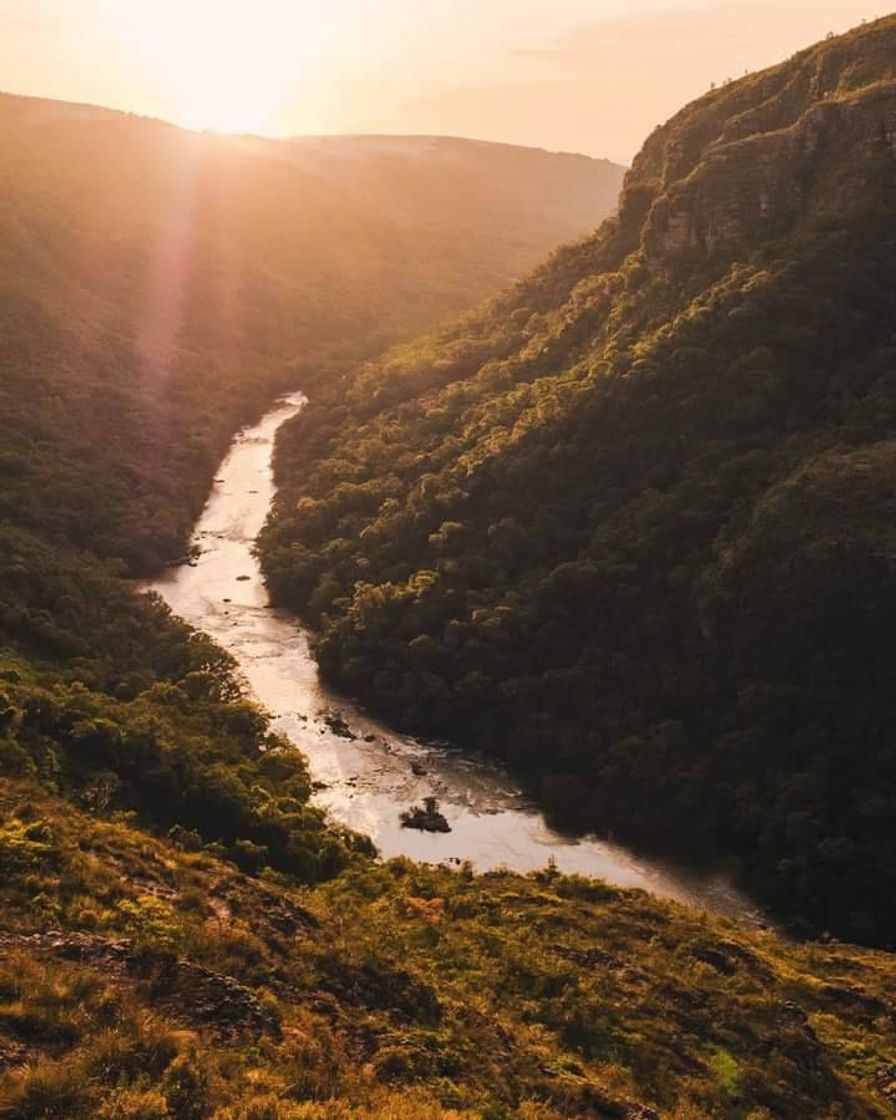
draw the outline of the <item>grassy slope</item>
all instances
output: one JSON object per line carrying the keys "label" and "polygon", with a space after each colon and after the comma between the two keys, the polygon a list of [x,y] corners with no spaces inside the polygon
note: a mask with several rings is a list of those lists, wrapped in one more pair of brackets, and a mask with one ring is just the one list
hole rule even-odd
{"label": "grassy slope", "polygon": [[631,1117],[884,1117],[892,1103],[896,982],[887,956],[836,945],[797,947],[775,937],[595,884],[552,876],[470,875],[424,869],[404,862],[358,868],[315,890],[297,890],[285,881],[248,879],[206,852],[173,847],[139,833],[127,819],[98,820],[28,784],[0,783],[0,898],[0,1115],[31,1120],[91,1118],[313,1120],[347,1117]]}
{"label": "grassy slope", "polygon": [[562,251],[512,293],[446,331],[363,367],[311,406],[285,437],[279,459],[281,501],[263,542],[264,561],[274,592],[321,628],[320,662],[330,677],[410,727],[478,743],[515,763],[548,807],[569,823],[602,827],[650,843],[735,855],[749,887],[805,928],[832,929],[887,944],[896,936],[891,682],[894,587],[889,513],[894,501],[893,205],[896,198],[896,20],[891,16],[705,96],[653,133],[628,175],[620,213],[589,240]]}

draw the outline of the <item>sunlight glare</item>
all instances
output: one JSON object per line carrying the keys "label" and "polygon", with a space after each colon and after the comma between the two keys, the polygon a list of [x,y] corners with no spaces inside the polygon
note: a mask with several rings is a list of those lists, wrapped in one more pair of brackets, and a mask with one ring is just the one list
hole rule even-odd
{"label": "sunlight glare", "polygon": [[179,123],[187,127],[228,132],[266,132],[274,126],[285,92],[291,84],[306,75],[320,48],[320,5],[311,0],[176,0],[116,0],[114,13],[120,34],[172,101]]}

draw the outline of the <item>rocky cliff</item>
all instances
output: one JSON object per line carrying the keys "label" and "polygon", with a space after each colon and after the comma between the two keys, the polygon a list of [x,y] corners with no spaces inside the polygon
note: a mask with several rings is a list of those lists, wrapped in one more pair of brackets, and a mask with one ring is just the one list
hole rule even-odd
{"label": "rocky cliff", "polygon": [[649,198],[651,207],[643,233],[643,245],[653,260],[692,250],[734,252],[790,230],[810,215],[847,213],[885,177],[896,156],[896,31],[891,21],[883,21],[843,38],[829,40],[772,69],[712,93],[688,107],[652,135],[634,163],[622,204],[624,222],[634,199],[636,216]]}

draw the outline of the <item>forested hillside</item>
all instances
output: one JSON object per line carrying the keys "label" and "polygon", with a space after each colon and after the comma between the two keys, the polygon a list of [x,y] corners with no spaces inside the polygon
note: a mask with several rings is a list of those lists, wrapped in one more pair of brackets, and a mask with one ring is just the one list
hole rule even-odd
{"label": "forested hillside", "polygon": [[110,111],[0,95],[0,422],[5,434],[0,464],[0,518],[97,552],[123,558],[132,570],[151,571],[182,554],[189,528],[207,494],[213,471],[235,429],[262,409],[279,390],[309,381],[472,304],[519,275],[560,240],[583,233],[614,207],[622,169],[603,161],[457,141],[448,159],[433,141],[419,141],[410,156],[359,153],[337,161],[321,147],[204,135]]}
{"label": "forested hillside", "polygon": [[896,719],[892,683],[896,652],[896,220],[896,18],[890,16],[704,96],[652,133],[626,179],[620,212],[585,242],[563,249],[511,293],[454,326],[347,374],[336,393],[320,393],[282,440],[278,468],[282,496],[262,545],[273,593],[319,627],[318,657],[328,677],[409,728],[484,748],[509,759],[555,816],[569,825],[738,861],[742,882],[800,929],[829,930],[878,944],[896,941]]}

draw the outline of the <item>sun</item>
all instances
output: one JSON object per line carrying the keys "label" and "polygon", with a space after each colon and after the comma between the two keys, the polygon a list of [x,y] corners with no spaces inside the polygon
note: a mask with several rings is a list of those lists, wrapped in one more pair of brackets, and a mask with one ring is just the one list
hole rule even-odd
{"label": "sun", "polygon": [[264,132],[274,128],[285,93],[312,65],[317,43],[320,5],[306,0],[126,0],[117,0],[114,11],[119,33],[154,82],[179,123],[190,128],[235,132]]}

